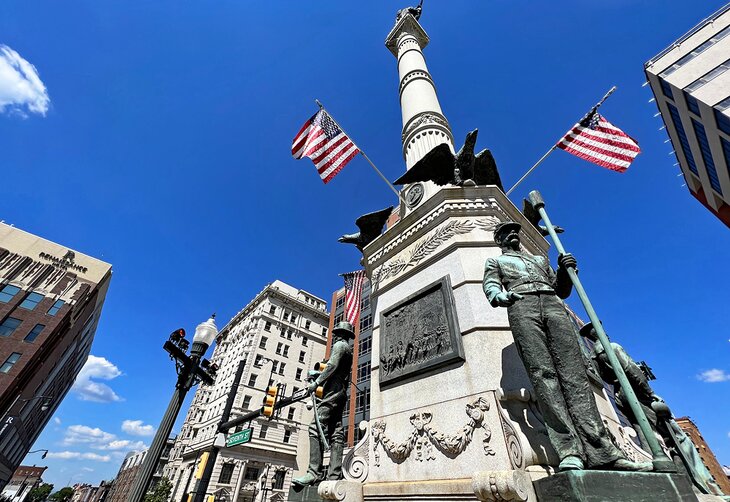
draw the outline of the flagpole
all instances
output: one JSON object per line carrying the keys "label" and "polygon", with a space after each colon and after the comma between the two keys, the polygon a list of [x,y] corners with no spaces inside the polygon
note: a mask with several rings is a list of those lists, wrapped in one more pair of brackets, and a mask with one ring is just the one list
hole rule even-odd
{"label": "flagpole", "polygon": [[[563,136],[527,171],[504,195],[509,196],[514,191],[516,187],[522,183],[527,176],[535,170],[557,147]],[[591,108],[589,112],[582,117],[579,123],[597,111],[597,110],[605,101],[617,88],[616,86],[611,87],[595,106]]]}
{"label": "flagpole", "polygon": [[[394,187],[389,181],[362,150],[358,147],[359,152],[372,167],[376,172],[395,194],[401,202],[405,203],[405,201],[401,195]],[[345,135],[352,138],[336,120],[331,114],[330,117]],[[316,104],[318,105],[321,110],[325,110],[324,105],[317,99],[315,99]]]}

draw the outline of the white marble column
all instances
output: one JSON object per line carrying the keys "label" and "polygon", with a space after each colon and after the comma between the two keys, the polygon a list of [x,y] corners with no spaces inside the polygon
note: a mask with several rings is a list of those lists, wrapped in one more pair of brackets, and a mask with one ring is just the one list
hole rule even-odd
{"label": "white marble column", "polygon": [[[403,154],[407,170],[411,167],[435,146],[446,142],[454,152],[454,138],[449,124],[440,107],[434,82],[428,70],[422,50],[429,43],[429,37],[412,14],[405,14],[396,24],[386,39],[385,45],[397,59],[399,78],[399,92],[402,115],[402,132]],[[426,183],[422,201],[430,197],[439,188],[431,183]]]}

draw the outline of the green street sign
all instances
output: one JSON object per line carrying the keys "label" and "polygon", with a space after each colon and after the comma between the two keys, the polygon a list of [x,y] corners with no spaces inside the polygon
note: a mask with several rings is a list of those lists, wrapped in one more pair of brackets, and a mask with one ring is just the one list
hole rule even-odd
{"label": "green street sign", "polygon": [[227,437],[226,442],[226,447],[234,446],[250,442],[252,436],[253,428],[251,427],[238,432],[233,434]]}

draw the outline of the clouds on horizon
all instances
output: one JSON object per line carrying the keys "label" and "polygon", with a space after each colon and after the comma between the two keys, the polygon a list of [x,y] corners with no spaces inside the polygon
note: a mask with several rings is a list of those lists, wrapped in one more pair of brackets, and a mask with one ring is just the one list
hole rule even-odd
{"label": "clouds on horizon", "polygon": [[41,80],[35,67],[19,55],[16,51],[5,45],[0,44],[0,113],[6,113],[17,114],[23,117],[27,117],[29,113],[45,116],[49,107],[50,99],[45,86]]}
{"label": "clouds on horizon", "polygon": [[152,436],[155,432],[155,428],[151,425],[147,424],[143,424],[143,420],[124,420],[122,424],[121,429],[129,434],[137,436]]}
{"label": "clouds on horizon", "polygon": [[[92,450],[108,451],[112,454],[120,453],[124,455],[127,451],[139,451],[149,447],[144,442],[137,440],[121,439],[114,434],[105,431],[97,427],[91,427],[84,425],[77,424],[67,427],[63,438],[59,444],[65,447],[88,448]],[[107,454],[101,454],[90,451],[85,452],[64,450],[66,451],[48,453],[49,457],[65,459],[85,459],[107,462],[112,458]]]}
{"label": "clouds on horizon", "polygon": [[696,376],[701,381],[708,383],[715,383],[719,382],[730,381],[730,374],[725,371],[721,369],[714,368],[704,371]]}
{"label": "clouds on horizon", "polygon": [[97,382],[91,379],[111,380],[123,374],[118,367],[103,357],[98,357],[93,355],[89,355],[88,359],[78,375],[72,389],[78,396],[82,400],[103,403],[122,401],[123,399],[113,391],[111,387],[103,383]]}

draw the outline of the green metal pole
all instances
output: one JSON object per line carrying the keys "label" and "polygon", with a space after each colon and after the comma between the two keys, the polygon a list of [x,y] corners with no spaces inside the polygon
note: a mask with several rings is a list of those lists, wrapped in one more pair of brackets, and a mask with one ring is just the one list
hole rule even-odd
{"label": "green metal pole", "polygon": [[[568,267],[567,272],[583,305],[600,341],[604,347],[606,354],[620,384],[627,398],[628,403],[637,420],[638,424],[646,439],[652,454],[654,470],[661,472],[676,472],[676,468],[673,462],[666,455],[662,449],[631,386],[599,319],[578,276],[576,270],[572,267]],[[564,255],[566,252],[544,208],[545,204],[541,194],[536,190],[529,193],[529,199],[534,208],[538,211],[559,253]]]}

